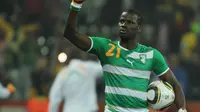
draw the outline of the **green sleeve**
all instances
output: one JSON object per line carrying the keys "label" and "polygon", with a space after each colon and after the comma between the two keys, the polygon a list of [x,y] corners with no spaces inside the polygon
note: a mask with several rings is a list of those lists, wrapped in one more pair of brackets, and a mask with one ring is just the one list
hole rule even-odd
{"label": "green sleeve", "polygon": [[91,46],[89,50],[87,52],[94,54],[98,56],[105,52],[105,45],[107,45],[109,41],[108,39],[101,37],[89,37],[91,40]]}
{"label": "green sleeve", "polygon": [[169,69],[169,68],[163,56],[158,50],[154,50],[153,65],[153,72],[158,76],[160,76],[167,72]]}

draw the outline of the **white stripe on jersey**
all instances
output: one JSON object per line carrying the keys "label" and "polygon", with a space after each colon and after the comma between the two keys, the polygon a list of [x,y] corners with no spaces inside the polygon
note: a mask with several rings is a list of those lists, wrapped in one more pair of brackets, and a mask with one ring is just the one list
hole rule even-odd
{"label": "white stripe on jersey", "polygon": [[146,79],[148,79],[149,81],[150,77],[151,71],[148,71],[136,70],[122,67],[110,65],[106,64],[108,65],[104,65],[103,67],[103,71],[108,72],[113,74],[122,75],[133,77],[141,78]]}
{"label": "white stripe on jersey", "polygon": [[119,112],[149,112],[149,110],[145,108],[143,109],[144,108],[140,109],[132,108],[127,108],[116,106],[107,106],[106,104],[104,111],[105,112],[112,112],[107,108],[111,108]]}
{"label": "white stripe on jersey", "polygon": [[138,90],[133,90],[126,88],[114,87],[106,86],[105,88],[105,92],[108,93],[116,94],[130,96],[130,97],[134,97],[139,98],[146,101],[147,99],[146,95],[147,93],[148,92],[136,91]]}

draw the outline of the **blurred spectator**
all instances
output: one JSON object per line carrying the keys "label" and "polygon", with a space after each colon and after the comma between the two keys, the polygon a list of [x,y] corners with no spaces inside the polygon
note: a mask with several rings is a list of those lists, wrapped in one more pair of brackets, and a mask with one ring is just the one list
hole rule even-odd
{"label": "blurred spectator", "polygon": [[15,7],[17,4],[17,0],[1,0],[0,3],[0,15],[4,16],[6,20],[10,20],[10,18],[12,15],[15,9]]}
{"label": "blurred spectator", "polygon": [[[121,9],[122,0],[115,0],[115,2],[113,5],[113,1],[107,1],[107,2],[100,13],[100,18],[99,18],[101,26],[102,25],[106,24],[107,25],[112,26],[118,23],[120,15]],[[112,6],[112,8],[109,7]],[[111,13],[112,11],[112,15]]]}
{"label": "blurred spectator", "polygon": [[6,99],[10,97],[15,90],[15,88],[12,83],[11,81],[5,72],[2,72],[2,69],[0,72],[0,99]]}
{"label": "blurred spectator", "polygon": [[27,17],[27,21],[30,22],[35,22],[39,21],[39,17],[40,17],[42,12],[44,8],[44,0],[25,0],[25,13]]}
{"label": "blurred spectator", "polygon": [[180,41],[183,34],[190,31],[190,25],[193,20],[195,16],[195,13],[193,9],[189,6],[181,4],[181,2],[177,2],[179,3],[175,3],[173,7],[173,12],[175,16],[174,20],[175,22],[175,23],[172,28],[173,29],[170,36],[169,41],[170,51],[172,52],[179,53],[180,49],[176,46],[180,46]]}
{"label": "blurred spectator", "polygon": [[198,40],[197,34],[191,31],[192,32],[188,32],[184,34],[182,38],[180,43],[181,43],[180,53],[181,53],[182,58],[184,58],[186,60],[190,60],[192,55],[196,49],[197,48]]}
{"label": "blurred spectator", "polygon": [[28,67],[33,68],[35,66],[37,57],[41,55],[40,50],[40,45],[37,40],[40,35],[40,26],[37,24],[28,24],[26,25],[22,25],[19,30],[18,40],[19,38],[18,43],[21,45],[19,46],[20,52],[20,65],[26,65]]}
{"label": "blurred spectator", "polygon": [[200,51],[199,49],[200,47],[200,38],[199,40],[200,34],[200,25],[198,20],[197,19],[193,21],[190,26],[190,31],[183,34],[183,35],[180,42],[181,43],[180,50],[181,57],[185,60],[189,61],[190,60],[194,53],[198,53],[199,55]]}
{"label": "blurred spectator", "polygon": [[171,54],[169,57],[169,63],[170,67],[177,79],[181,85],[185,94],[186,96],[187,94],[188,87],[189,81],[189,79],[187,71],[182,67],[180,63],[179,56],[176,54]]}
{"label": "blurred spectator", "polygon": [[[63,23],[68,15],[70,0],[4,0],[0,0],[0,70],[4,71],[9,80],[0,81],[5,88],[8,82],[12,81],[16,88],[15,95],[14,93],[12,99],[23,100],[30,98],[30,90],[31,86],[35,92],[34,96],[47,96],[52,80],[54,72],[58,71],[73,58],[78,58],[81,56],[87,57],[84,52],[75,47],[68,41],[63,39],[62,35],[64,27]],[[118,31],[117,25],[121,11],[123,11],[129,8],[135,8],[141,12],[145,17],[143,28],[140,38],[141,44],[146,44],[155,47],[165,54],[169,53],[168,60],[175,75],[181,84],[188,99],[189,100],[200,100],[200,85],[199,81],[200,77],[200,37],[200,1],[198,0],[115,0],[115,3],[111,0],[86,0],[79,14],[77,27],[82,33],[90,35],[100,35],[114,39],[118,38],[117,29]],[[100,99],[104,99],[104,82],[103,77],[97,80],[97,92]],[[57,60],[58,56],[61,52],[65,52],[67,55],[67,62],[62,63]]]}
{"label": "blurred spectator", "polygon": [[36,91],[36,94],[33,96],[37,95],[35,96],[47,96],[48,94],[48,90],[49,90],[52,79],[52,75],[49,71],[48,69],[48,65],[47,58],[45,57],[39,57],[37,61],[35,70],[32,72],[31,76],[31,80],[33,89],[37,90]]}
{"label": "blurred spectator", "polygon": [[200,89],[200,84],[199,82],[200,76],[199,77],[200,72],[200,62],[199,55],[197,53],[193,53],[190,59],[191,60],[188,60],[182,61],[182,64],[183,66],[188,72],[190,81],[188,89],[189,93],[188,91],[188,99],[195,100],[200,100],[200,95],[199,97]]}

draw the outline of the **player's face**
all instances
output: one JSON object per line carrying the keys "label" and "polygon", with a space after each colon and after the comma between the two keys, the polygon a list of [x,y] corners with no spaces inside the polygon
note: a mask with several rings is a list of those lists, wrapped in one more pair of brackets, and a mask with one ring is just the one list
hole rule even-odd
{"label": "player's face", "polygon": [[127,12],[123,12],[120,18],[119,25],[119,34],[120,38],[125,39],[131,39],[135,38],[137,32],[140,32],[140,26],[138,24],[138,16],[135,14],[131,14]]}

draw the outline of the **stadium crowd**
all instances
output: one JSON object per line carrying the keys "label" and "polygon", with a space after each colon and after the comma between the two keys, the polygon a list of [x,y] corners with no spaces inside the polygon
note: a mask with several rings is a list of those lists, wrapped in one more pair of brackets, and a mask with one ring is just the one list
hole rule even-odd
{"label": "stadium crowd", "polygon": [[[0,0],[0,68],[1,76],[0,82],[4,83],[4,85],[11,83],[15,86],[16,90],[8,100],[26,100],[33,97],[47,97],[52,83],[59,70],[69,62],[71,57],[76,56],[87,56],[84,52],[80,51],[69,42],[62,37],[64,26],[66,22],[66,18],[69,7],[67,7],[70,2],[69,0],[60,0],[59,2],[56,0]],[[200,81],[199,83],[200,75],[200,29],[200,17],[199,13],[200,9],[200,2],[197,0],[115,0],[114,5],[112,0],[86,0],[91,3],[84,5],[78,19],[79,23],[78,27],[80,31],[89,35],[100,35],[117,39],[117,34],[116,34],[118,18],[121,11],[128,8],[133,7],[137,9],[143,13],[146,19],[144,20],[143,31],[140,36],[140,43],[143,44],[150,45],[160,50],[165,56],[169,65],[175,74],[178,80],[181,84],[185,93],[187,100],[200,100]],[[97,82],[97,91],[99,100],[104,100],[104,80],[100,78]],[[67,54],[67,60],[63,63],[58,60],[58,55],[63,52]]]}

